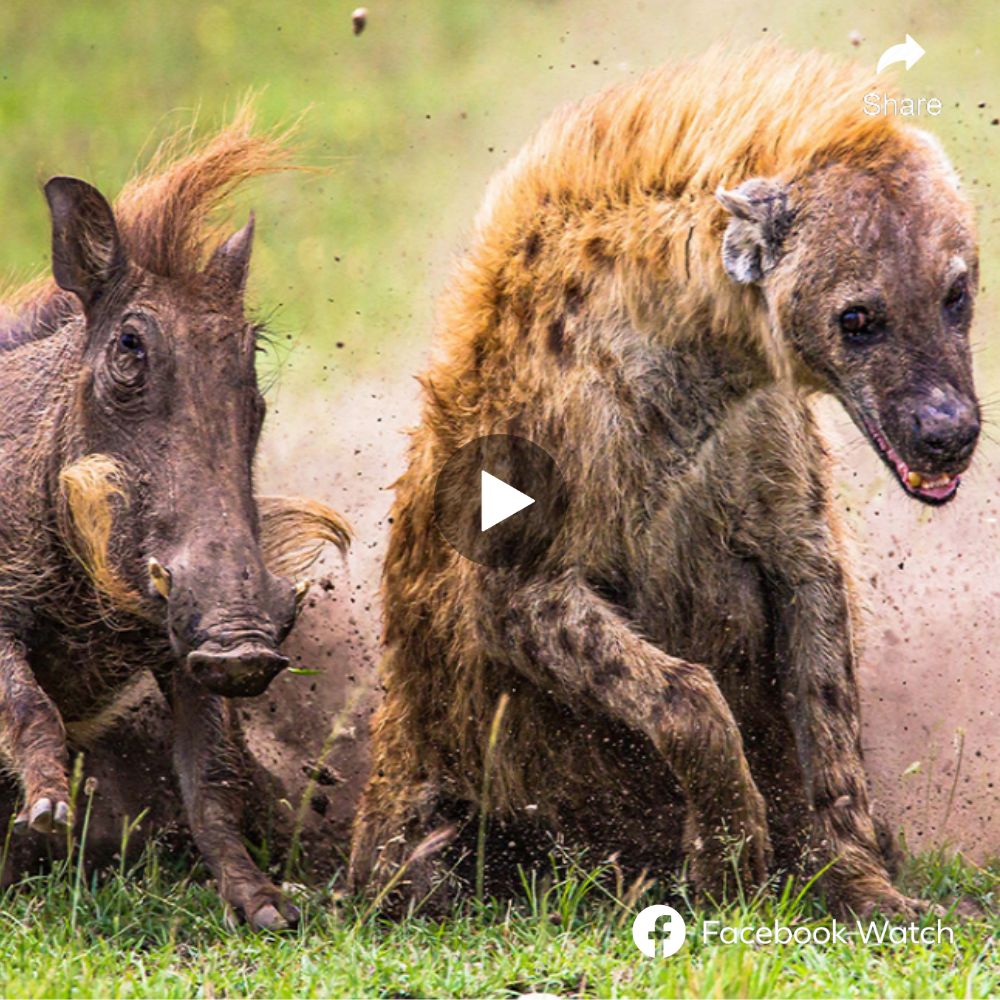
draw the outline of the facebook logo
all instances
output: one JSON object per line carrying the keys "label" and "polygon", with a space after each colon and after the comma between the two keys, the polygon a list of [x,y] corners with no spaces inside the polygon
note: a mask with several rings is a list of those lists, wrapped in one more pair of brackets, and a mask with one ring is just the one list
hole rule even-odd
{"label": "facebook logo", "polygon": [[654,957],[658,954],[667,958],[680,950],[686,940],[686,929],[684,921],[679,912],[670,906],[662,905],[653,905],[642,910],[633,921],[632,934],[634,942],[641,952],[648,957]]}

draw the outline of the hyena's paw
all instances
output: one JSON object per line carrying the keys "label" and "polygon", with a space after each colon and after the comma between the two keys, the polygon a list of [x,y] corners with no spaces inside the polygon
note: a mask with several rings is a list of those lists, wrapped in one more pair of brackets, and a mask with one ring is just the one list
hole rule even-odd
{"label": "hyena's paw", "polygon": [[62,799],[56,792],[51,795],[43,795],[29,800],[14,821],[14,833],[25,835],[29,830],[48,835],[64,835],[70,824],[70,809],[67,797]]}
{"label": "hyena's paw", "polygon": [[751,892],[767,882],[772,853],[762,799],[742,817],[730,819],[722,828],[710,833],[699,833],[688,838],[689,870],[698,899],[719,903],[740,891]]}
{"label": "hyena's paw", "polygon": [[848,920],[853,916],[865,920],[878,916],[908,922],[913,922],[928,914],[938,917],[945,916],[945,908],[924,900],[905,896],[890,885],[880,890],[855,894],[845,894],[845,898],[834,904],[833,909]]}

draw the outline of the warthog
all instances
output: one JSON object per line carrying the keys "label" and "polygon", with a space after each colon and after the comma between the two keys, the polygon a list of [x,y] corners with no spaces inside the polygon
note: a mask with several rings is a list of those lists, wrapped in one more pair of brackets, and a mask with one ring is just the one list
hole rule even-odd
{"label": "warthog", "polygon": [[241,841],[242,782],[236,716],[228,698],[260,694],[288,662],[278,649],[292,626],[303,591],[282,575],[302,570],[325,540],[345,547],[348,528],[336,514],[313,501],[254,497],[252,464],[266,409],[254,369],[261,331],[244,313],[244,293],[253,236],[253,220],[207,254],[206,215],[243,179],[289,165],[282,139],[254,134],[246,111],[208,143],[181,156],[164,156],[124,191],[114,210],[97,190],[81,180],[56,176],[44,186],[51,214],[53,286],[35,287],[7,307],[0,366],[0,498],[0,753],[25,790],[15,830],[53,833],[73,822],[67,748],[91,734],[120,707],[125,692],[143,671],[151,671],[173,709],[173,761],[192,834],[227,903],[256,928],[280,928],[296,921],[298,913],[255,865]]}
{"label": "warthog", "polygon": [[[385,573],[385,702],[374,724],[372,773],[356,822],[351,864],[353,882],[398,903],[446,897],[464,870],[448,852],[429,853],[432,832],[453,830],[456,849],[473,845],[486,819],[499,849],[488,853],[487,875],[530,857],[529,846],[552,835],[661,873],[685,859],[697,890],[713,897],[732,887],[734,853],[746,885],[766,879],[773,849],[781,865],[831,866],[823,881],[840,911],[913,913],[925,907],[894,888],[867,791],[859,737],[856,614],[830,483],[830,462],[808,399],[820,391],[837,397],[908,495],[933,506],[953,499],[980,432],[968,337],[979,269],[971,211],[936,140],[897,121],[861,113],[867,74],[825,58],[768,48],[663,69],[558,112],[492,184],[473,243],[442,310],[443,351],[425,378],[424,415],[398,488]],[[567,485],[564,517],[529,562],[499,569],[475,565],[450,548],[435,518],[435,479],[452,455],[484,435],[527,437],[555,457]],[[508,705],[501,728],[491,736],[491,720],[498,704]]]}

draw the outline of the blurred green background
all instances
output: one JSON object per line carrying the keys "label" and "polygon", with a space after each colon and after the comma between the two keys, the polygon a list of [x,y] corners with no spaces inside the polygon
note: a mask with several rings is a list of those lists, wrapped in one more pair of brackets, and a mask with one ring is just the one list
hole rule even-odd
{"label": "blurred green background", "polygon": [[[489,174],[513,154],[538,121],[555,106],[676,56],[698,52],[721,37],[738,45],[776,36],[797,47],[819,47],[874,65],[881,51],[911,32],[928,53],[901,81],[905,94],[941,97],[945,113],[923,121],[943,138],[979,207],[985,291],[976,328],[983,347],[997,317],[1000,217],[995,195],[1000,172],[1000,96],[1000,21],[995,0],[964,3],[908,2],[878,4],[685,2],[558,0],[372,0],[366,31],[356,38],[350,29],[354,2],[244,3],[6,0],[0,19],[0,203],[3,213],[0,276],[26,277],[47,266],[47,216],[38,185],[50,172],[75,173],[114,193],[160,137],[189,122],[195,110],[205,128],[219,123],[249,89],[259,90],[262,123],[286,123],[308,109],[302,129],[305,158],[330,172],[267,179],[248,192],[239,211],[253,205],[259,218],[253,293],[282,339],[280,392],[324,380],[415,368],[429,345],[434,300],[446,278],[448,261],[461,249]],[[997,383],[998,351],[990,346],[980,353],[981,378]]]}

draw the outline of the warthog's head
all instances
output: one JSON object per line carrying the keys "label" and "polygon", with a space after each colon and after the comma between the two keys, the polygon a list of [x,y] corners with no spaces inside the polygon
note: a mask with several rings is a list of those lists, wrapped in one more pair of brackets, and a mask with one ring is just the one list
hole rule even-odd
{"label": "warthog's head", "polygon": [[893,151],[873,154],[867,164],[832,163],[788,184],[774,178],[755,178],[717,196],[730,215],[723,246],[723,265],[737,282],[759,284],[766,299],[772,331],[789,349],[801,381],[834,393],[909,495],[931,505],[951,500],[975,449],[981,419],[973,382],[969,334],[978,275],[977,249],[969,207],[958,190],[958,181],[935,140],[921,132],[907,129]]}
{"label": "warthog's head", "polygon": [[[132,262],[110,206],[97,190],[80,180],[58,177],[45,186],[53,223],[53,270],[57,285],[79,297],[85,318],[83,359],[73,406],[83,459],[63,474],[75,520],[91,523],[88,561],[111,585],[133,595],[148,614],[164,622],[174,652],[206,688],[226,696],[259,695],[288,663],[278,648],[293,624],[297,608],[297,587],[268,568],[262,551],[261,518],[252,488],[252,463],[266,409],[255,374],[256,330],[244,315],[243,298],[253,235],[253,222],[220,244],[201,271],[172,279],[152,273]],[[112,493],[119,497],[113,527],[100,509]],[[85,517],[88,503],[99,512]]]}

